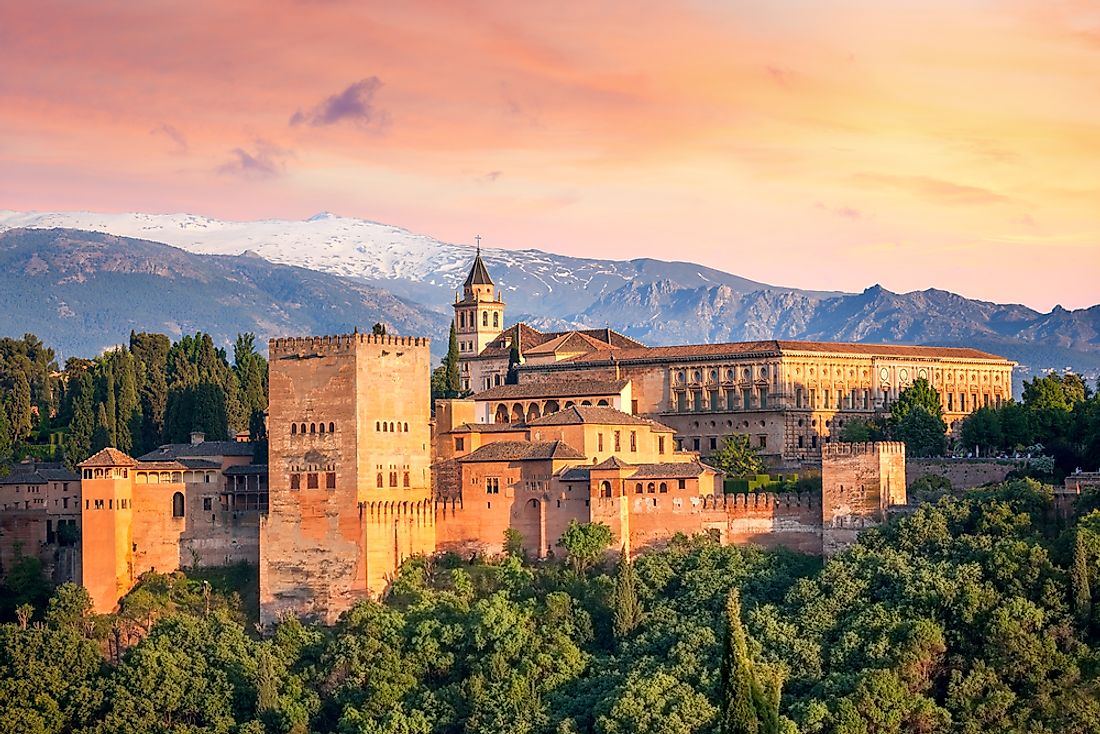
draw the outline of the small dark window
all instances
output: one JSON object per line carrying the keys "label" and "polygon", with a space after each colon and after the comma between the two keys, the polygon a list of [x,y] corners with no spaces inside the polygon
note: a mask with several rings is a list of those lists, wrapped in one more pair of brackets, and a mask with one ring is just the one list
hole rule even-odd
{"label": "small dark window", "polygon": [[403,429],[404,432],[408,432],[409,431],[409,427],[407,422],[406,422],[402,425],[404,426]]}
{"label": "small dark window", "polygon": [[310,434],[315,434],[316,432],[316,424],[312,423],[310,425]]}
{"label": "small dark window", "polygon": [[336,489],[336,474],[333,472],[326,472],[326,489]]}
{"label": "small dark window", "polygon": [[455,437],[455,447],[456,451],[464,451],[464,437]]}
{"label": "small dark window", "polygon": [[173,517],[177,518],[184,517],[185,508],[184,495],[179,492],[173,494],[172,503],[172,511]]}
{"label": "small dark window", "polygon": [[307,489],[317,489],[319,485],[318,479],[318,475],[315,473],[308,473],[307,476]]}
{"label": "small dark window", "polygon": [[663,482],[659,484],[659,492],[662,493],[667,493],[668,490],[667,483]]}
{"label": "small dark window", "polygon": [[319,424],[319,433],[324,434],[325,432],[325,425],[323,422]]}
{"label": "small dark window", "polygon": [[305,434],[306,432],[306,424],[301,422],[300,427],[300,433]]}
{"label": "small dark window", "polygon": [[410,476],[409,472],[404,472],[403,479],[403,486],[407,488],[410,487]]}
{"label": "small dark window", "polygon": [[651,494],[655,492],[656,488],[654,483],[650,481],[647,485],[647,493]]}
{"label": "small dark window", "polygon": [[390,425],[386,422],[382,422],[382,431],[384,432],[388,432],[388,425]]}
{"label": "small dark window", "polygon": [[383,488],[384,486],[383,474],[380,471],[377,475],[377,487],[379,488]]}
{"label": "small dark window", "polygon": [[292,423],[291,428],[291,435],[296,435],[297,433],[297,425]]}
{"label": "small dark window", "polygon": [[212,498],[208,497],[203,497],[203,511],[212,511]]}
{"label": "small dark window", "polygon": [[301,481],[301,475],[296,473],[290,475],[290,490],[299,490]]}
{"label": "small dark window", "polygon": [[682,490],[686,489],[686,480],[684,479],[679,479],[678,482],[678,489]]}
{"label": "small dark window", "polygon": [[636,485],[635,492],[640,495],[643,491],[643,486],[641,483],[637,483]]}
{"label": "small dark window", "polygon": [[328,427],[328,432],[330,433],[334,433],[334,422],[329,422]]}

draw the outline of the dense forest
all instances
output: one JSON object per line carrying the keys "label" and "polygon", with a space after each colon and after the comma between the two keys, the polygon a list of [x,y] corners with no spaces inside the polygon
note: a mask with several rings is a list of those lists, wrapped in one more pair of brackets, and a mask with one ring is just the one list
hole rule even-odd
{"label": "dense forest", "polygon": [[[113,615],[92,616],[82,589],[62,585],[49,599],[24,596],[11,622],[0,626],[0,731],[43,732],[314,732],[390,734],[538,732],[618,734],[732,732],[877,733],[1100,732],[1100,624],[1093,592],[1100,582],[1100,497],[1085,495],[1076,522],[1053,515],[1051,489],[1030,480],[1018,480],[921,506],[915,513],[864,533],[854,548],[826,562],[780,550],[720,546],[707,536],[677,539],[667,548],[618,565],[556,562],[533,565],[517,554],[473,563],[451,556],[410,559],[382,602],[361,602],[330,629],[288,618],[261,636],[255,625],[255,578],[248,569],[145,577]],[[589,553],[584,543],[569,543],[562,555]]]}
{"label": "dense forest", "polygon": [[226,439],[240,430],[262,433],[267,400],[267,361],[256,351],[254,334],[240,334],[234,344],[232,365],[224,349],[217,348],[209,334],[186,335],[174,343],[164,334],[131,333],[128,345],[109,350],[94,359],[71,358],[59,369],[53,351],[30,333],[20,340],[0,337],[0,459],[28,455],[65,460],[71,467],[105,446],[113,446],[136,457],[164,443],[186,441],[192,431],[203,431],[209,439]]}

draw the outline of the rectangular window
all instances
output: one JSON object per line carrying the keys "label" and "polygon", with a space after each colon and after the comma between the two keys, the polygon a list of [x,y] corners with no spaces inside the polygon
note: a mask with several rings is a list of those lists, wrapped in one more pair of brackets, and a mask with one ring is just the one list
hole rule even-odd
{"label": "rectangular window", "polygon": [[208,497],[203,497],[203,511],[212,511],[212,498]]}
{"label": "rectangular window", "polygon": [[665,438],[662,436],[658,436],[658,454],[665,454]]}
{"label": "rectangular window", "polygon": [[759,448],[767,448],[767,435],[759,435],[758,442]]}
{"label": "rectangular window", "polygon": [[64,497],[62,501],[63,501],[63,506],[66,510],[69,506],[69,499],[68,497]]}
{"label": "rectangular window", "polygon": [[975,392],[971,397],[971,410],[976,410],[978,407],[978,396]]}
{"label": "rectangular window", "polygon": [[799,409],[803,407],[803,396],[802,387],[795,388],[795,408]]}
{"label": "rectangular window", "polygon": [[113,499],[109,499],[108,502],[108,509],[114,509],[113,506]]}
{"label": "rectangular window", "polygon": [[486,477],[486,488],[487,494],[499,494],[499,478],[495,477]]}
{"label": "rectangular window", "polygon": [[966,394],[959,392],[959,406],[960,412],[966,412]]}
{"label": "rectangular window", "polygon": [[731,411],[736,410],[737,404],[737,395],[735,391],[731,389],[726,389],[726,408]]}
{"label": "rectangular window", "polygon": [[101,499],[96,499],[94,502],[94,509],[103,509],[104,505],[104,501]]}
{"label": "rectangular window", "polygon": [[709,446],[710,450],[717,450],[717,437],[709,437]]}
{"label": "rectangular window", "polygon": [[620,435],[620,431],[613,431],[613,443],[615,452],[619,452],[621,449]]}
{"label": "rectangular window", "polygon": [[747,388],[742,390],[742,410],[749,410],[751,406],[751,390]]}
{"label": "rectangular window", "polygon": [[637,452],[637,435],[635,431],[630,431],[630,452]]}
{"label": "rectangular window", "polygon": [[602,432],[597,434],[597,452],[603,452],[604,448],[604,437]]}
{"label": "rectangular window", "polygon": [[870,390],[866,388],[863,392],[863,410],[870,410]]}
{"label": "rectangular window", "polygon": [[307,489],[316,489],[319,487],[318,476],[316,473],[307,473]]}
{"label": "rectangular window", "polygon": [[336,489],[336,474],[333,472],[326,472],[326,489]]}
{"label": "rectangular window", "polygon": [[763,410],[767,409],[768,405],[768,387],[760,387],[759,390],[759,408]]}
{"label": "rectangular window", "polygon": [[687,408],[687,396],[685,392],[678,392],[675,396],[675,410],[678,412],[686,412]]}
{"label": "rectangular window", "polygon": [[693,408],[695,412],[701,412],[705,409],[702,390],[692,390]]}
{"label": "rectangular window", "polygon": [[721,409],[720,396],[720,392],[717,388],[709,391],[709,409],[713,411],[717,411]]}
{"label": "rectangular window", "polygon": [[797,447],[800,449],[804,448],[804,436],[800,435],[797,438]]}
{"label": "rectangular window", "polygon": [[816,408],[816,389],[810,389],[808,393],[809,399],[808,408],[812,409]]}
{"label": "rectangular window", "polygon": [[290,475],[290,490],[299,490],[301,481],[301,475],[296,473]]}
{"label": "rectangular window", "polygon": [[696,437],[694,438],[693,439],[693,450],[698,451],[700,450],[700,438]]}
{"label": "rectangular window", "polygon": [[831,391],[827,389],[823,391],[824,406],[822,406],[826,409],[831,408]]}
{"label": "rectangular window", "polygon": [[678,489],[682,490],[686,489],[686,480],[684,479],[679,479],[678,482]]}
{"label": "rectangular window", "polygon": [[455,447],[456,451],[464,451],[464,437],[455,437]]}

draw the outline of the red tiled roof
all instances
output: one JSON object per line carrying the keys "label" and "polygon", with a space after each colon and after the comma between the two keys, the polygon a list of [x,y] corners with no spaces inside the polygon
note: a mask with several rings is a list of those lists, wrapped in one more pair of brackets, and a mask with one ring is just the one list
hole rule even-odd
{"label": "red tiled roof", "polygon": [[581,355],[565,360],[560,364],[567,364],[639,361],[655,361],[690,358],[732,357],[752,354],[773,355],[794,352],[805,352],[831,354],[851,354],[888,357],[928,357],[1008,361],[1002,357],[975,349],[967,348],[905,345],[881,345],[781,340],[758,341],[609,350],[604,350]]}
{"label": "red tiled roof", "polygon": [[518,441],[499,441],[482,446],[473,452],[457,460],[462,463],[561,459],[582,460],[586,459],[585,455],[576,449],[561,441],[540,442]]}
{"label": "red tiled roof", "polygon": [[628,479],[654,479],[677,478],[689,478],[698,477],[709,469],[698,462],[684,462],[682,463],[666,463],[644,464],[637,465],[637,471]]}
{"label": "red tiled roof", "polygon": [[510,345],[505,344],[505,337],[509,337],[514,341],[518,335],[521,352],[526,352],[556,339],[574,334],[593,340],[593,346],[601,346],[605,349],[626,349],[644,348],[644,345],[611,329],[587,329],[562,332],[553,332],[543,333],[522,322],[517,323],[500,332],[478,356],[482,358],[496,358],[509,356]]}
{"label": "red tiled roof", "polygon": [[113,447],[106,447],[79,464],[82,467],[131,467],[136,465],[135,460],[123,452]]}
{"label": "red tiled roof", "polygon": [[654,430],[675,433],[674,429],[654,421],[629,414],[611,407],[601,406],[579,406],[575,405],[557,412],[548,414],[538,419],[528,422],[528,426],[532,427],[558,425],[592,424],[609,425],[648,425]]}

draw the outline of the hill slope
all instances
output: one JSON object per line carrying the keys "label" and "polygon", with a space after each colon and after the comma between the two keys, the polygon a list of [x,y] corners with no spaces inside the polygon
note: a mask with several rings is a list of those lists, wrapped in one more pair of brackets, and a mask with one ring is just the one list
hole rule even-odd
{"label": "hill slope", "polygon": [[443,317],[362,282],[290,266],[274,264],[252,254],[233,256],[200,256],[163,244],[98,233],[61,229],[13,230],[0,233],[0,334],[18,336],[32,331],[65,356],[93,356],[105,347],[127,341],[130,330],[160,331],[174,336],[201,330],[211,333],[219,345],[228,346],[238,332],[252,331],[262,339],[279,335],[347,333],[382,320],[398,333],[436,335],[447,329]]}

